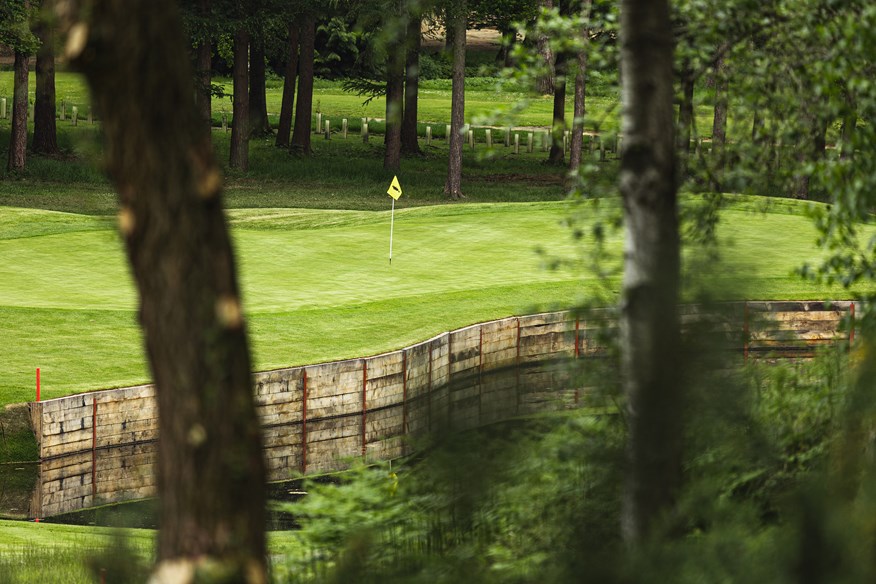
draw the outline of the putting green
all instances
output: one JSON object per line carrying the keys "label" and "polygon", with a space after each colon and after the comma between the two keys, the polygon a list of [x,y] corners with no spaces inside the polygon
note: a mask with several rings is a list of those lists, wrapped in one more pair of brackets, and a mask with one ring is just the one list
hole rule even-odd
{"label": "putting green", "polygon": [[[586,237],[577,243],[563,222],[572,209],[569,203],[524,203],[516,204],[466,204],[396,210],[393,264],[388,263],[389,212],[278,209],[246,209],[229,211],[238,256],[256,368],[264,369],[372,354],[411,344],[442,331],[484,320],[545,309],[565,308],[593,294],[599,284],[595,275],[584,268],[545,269],[545,258],[579,259],[592,243]],[[41,367],[44,397],[148,381],[135,314],[136,297],[113,223],[104,218],[37,210],[0,207],[0,338],[4,350],[0,375],[0,404],[33,399],[35,367]],[[817,259],[811,222],[799,213],[756,213],[733,207],[723,213],[720,231],[723,262],[698,262],[696,254],[688,254],[690,290],[706,288],[724,298],[825,298],[831,292],[798,279],[792,273],[803,261]],[[615,258],[607,264],[616,268],[621,236],[613,235],[606,246]],[[618,286],[616,276],[600,289],[612,295]]]}

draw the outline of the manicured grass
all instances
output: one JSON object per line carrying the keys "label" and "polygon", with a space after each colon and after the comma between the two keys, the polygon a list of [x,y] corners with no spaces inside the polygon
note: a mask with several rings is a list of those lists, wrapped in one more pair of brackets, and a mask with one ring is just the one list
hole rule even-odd
{"label": "manicured grass", "polygon": [[[467,78],[466,102],[466,121],[478,125],[486,123],[493,124],[548,128],[552,122],[553,98],[524,91],[514,84],[503,84],[491,78]],[[318,110],[331,120],[334,129],[340,129],[341,119],[347,117],[351,128],[358,131],[361,117],[381,119],[385,117],[385,102],[383,97],[378,97],[364,105],[365,97],[344,91],[339,81],[316,80],[314,91],[314,116]],[[433,130],[436,136],[444,136],[444,125],[449,123],[450,101],[450,80],[424,81],[419,93],[418,118],[421,122],[434,124]],[[599,94],[588,95],[586,128],[616,132],[619,126],[619,92],[600,90]],[[59,113],[62,99],[67,105],[68,120],[74,104],[79,107],[80,122],[85,120],[91,101],[84,79],[76,73],[59,72],[56,76],[56,90]],[[713,109],[708,102],[712,91],[702,91],[697,94],[696,123],[702,135],[710,135]],[[266,86],[267,105],[272,124],[277,125],[282,95],[282,79],[269,80]],[[223,111],[227,114],[230,123],[232,105],[229,97],[213,99],[213,125],[221,125]],[[0,71],[0,96],[11,100],[13,83],[11,71]],[[574,114],[571,94],[566,99],[566,120],[570,125]],[[231,79],[215,78],[214,83],[221,85],[229,96],[232,91]],[[30,75],[30,101],[34,100],[35,76]]]}
{"label": "manicured grass", "polygon": [[[373,354],[417,342],[439,332],[483,320],[572,305],[607,290],[609,302],[618,289],[617,276],[603,284],[579,262],[592,246],[586,236],[579,245],[561,222],[573,211],[571,203],[471,204],[396,209],[394,264],[387,262],[389,212],[291,209],[244,209],[228,211],[240,260],[244,294],[257,370]],[[135,297],[117,236],[105,218],[27,209],[0,208],[0,335],[7,349],[0,377],[0,404],[33,399],[34,369],[41,366],[45,398],[94,389],[138,383],[148,380],[135,319]],[[753,210],[750,198],[738,197],[724,212],[719,230],[721,262],[698,262],[698,253],[688,252],[687,294],[690,299],[704,291],[716,298],[824,298],[848,295],[840,290],[827,290],[802,280],[792,272],[805,261],[818,260],[814,230],[801,204],[787,202],[766,213]],[[608,240],[609,266],[619,267],[620,234]],[[565,259],[572,268],[545,269],[555,259]],[[585,232],[593,219],[584,219]]]}
{"label": "manicured grass", "polygon": [[[0,581],[12,584],[62,582],[66,584],[92,584],[99,580],[98,575],[103,571],[107,582],[128,581],[143,581],[154,554],[155,530],[123,528],[124,529],[0,520]],[[270,560],[282,574],[286,556],[300,554],[300,548],[292,532],[268,532]]]}

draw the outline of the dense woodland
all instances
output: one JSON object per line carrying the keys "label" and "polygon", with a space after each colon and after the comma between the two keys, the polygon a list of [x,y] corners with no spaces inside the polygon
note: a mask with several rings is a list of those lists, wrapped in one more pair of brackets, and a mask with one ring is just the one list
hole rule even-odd
{"label": "dense woodland", "polygon": [[[58,156],[54,63],[85,75],[103,138],[102,164],[118,195],[120,230],[140,297],[140,318],[162,418],[159,457],[160,528],[155,573],[167,581],[264,581],[269,573],[265,535],[264,466],[252,397],[249,350],[232,247],[222,209],[223,169],[247,175],[251,140],[270,140],[290,156],[316,159],[314,79],[333,77],[364,99],[386,97],[381,166],[392,174],[421,158],[424,127],[418,115],[419,83],[429,76],[450,78],[452,101],[439,127],[450,124],[443,195],[450,201],[467,198],[463,154],[467,138],[465,76],[489,77],[553,99],[549,146],[534,174],[550,168],[585,212],[606,213],[599,200],[622,201],[588,236],[595,265],[605,231],[624,230],[624,262],[614,347],[592,379],[596,404],[613,403],[613,409],[521,421],[430,444],[427,455],[398,468],[363,468],[330,484],[312,484],[304,501],[290,509],[301,522],[300,541],[307,553],[273,575],[293,581],[675,582],[688,581],[862,582],[876,579],[873,365],[869,310],[859,317],[858,345],[793,366],[730,367],[709,340],[683,330],[677,307],[685,277],[682,247],[720,254],[714,236],[725,192],[829,202],[811,208],[824,250],[821,263],[800,266],[801,276],[871,290],[876,249],[861,226],[870,221],[876,184],[873,124],[876,107],[876,5],[862,0],[533,0],[225,1],[3,0],[0,4],[0,42],[12,52],[15,82],[5,182],[26,174],[31,156]],[[233,77],[230,148],[221,162],[210,137],[223,123],[210,104],[224,92],[213,75]],[[498,29],[504,40],[491,63],[467,64],[467,30]],[[615,127],[620,161],[610,172],[586,153],[586,144],[607,127]],[[264,89],[271,75],[284,79],[279,124],[270,124]],[[587,106],[593,91],[620,97],[604,119],[593,119]],[[28,136],[27,76],[34,55],[36,83],[32,136]],[[508,109],[499,108],[483,125],[503,129]],[[712,124],[697,125],[695,107],[709,104]],[[442,51],[424,51],[423,38],[445,38]],[[680,211],[679,193],[695,194],[697,203]]]}

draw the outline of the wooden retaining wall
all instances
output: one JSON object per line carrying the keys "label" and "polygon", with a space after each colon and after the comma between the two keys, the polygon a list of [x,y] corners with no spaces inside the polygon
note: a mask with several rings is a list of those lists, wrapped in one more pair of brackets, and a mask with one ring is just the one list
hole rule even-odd
{"label": "wooden retaining wall", "polygon": [[[553,409],[575,407],[584,388],[576,386],[567,367],[556,364],[569,357],[591,357],[604,351],[604,335],[613,329],[610,310],[591,311],[586,318],[566,312],[508,318],[455,330],[405,349],[371,357],[257,373],[253,377],[257,407],[263,426],[266,457],[270,481],[285,480],[301,474],[317,474],[345,469],[353,459],[386,460],[406,455],[410,439],[440,427],[460,431],[518,416]],[[87,393],[29,404],[42,464],[30,511],[31,517],[47,517],[99,505],[147,497],[154,493],[153,469],[158,426],[154,387],[143,386]],[[721,311],[707,313],[695,306],[682,307],[682,320],[687,328],[701,325],[722,337],[726,345],[746,359],[768,354],[783,357],[810,356],[818,346],[849,340],[849,333],[838,330],[842,317],[854,313],[854,303],[790,302],[753,302],[725,305]]]}

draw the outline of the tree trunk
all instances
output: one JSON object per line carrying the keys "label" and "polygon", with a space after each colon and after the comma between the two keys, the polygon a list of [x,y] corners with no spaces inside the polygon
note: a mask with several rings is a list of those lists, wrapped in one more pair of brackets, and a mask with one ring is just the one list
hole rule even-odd
{"label": "tree trunk", "polygon": [[386,68],[387,75],[386,92],[386,123],[385,144],[384,169],[396,171],[400,168],[401,143],[401,128],[403,117],[405,74],[405,39],[404,34],[398,34],[389,47]]}
{"label": "tree trunk", "polygon": [[715,100],[711,147],[712,159],[716,162],[713,169],[711,189],[717,192],[721,190],[725,163],[726,132],[728,115],[728,85],[727,68],[722,50],[715,67]]}
{"label": "tree trunk", "polygon": [[245,28],[241,27],[235,33],[233,43],[234,56],[233,73],[233,113],[231,137],[229,166],[244,171],[248,170],[249,111],[248,80],[248,60],[249,34]]}
{"label": "tree trunk", "polygon": [[[157,545],[156,581],[184,582],[208,580],[222,573],[222,581],[266,582],[265,505],[265,466],[251,379],[249,351],[232,246],[222,209],[221,192],[223,181],[201,115],[190,96],[192,75],[176,3],[171,0],[93,0],[87,13],[89,37],[82,51],[69,56],[89,81],[94,102],[103,119],[107,169],[120,198],[119,225],[138,292],[145,347],[156,389],[159,423],[157,478],[160,524]],[[245,46],[243,35],[237,34],[238,50]]]}
{"label": "tree trunk", "polygon": [[32,149],[35,153],[54,155],[60,151],[57,144],[56,117],[55,70],[54,57],[54,36],[52,28],[46,23],[41,22],[34,31],[41,44],[36,57],[36,84],[34,108],[34,129]]}
{"label": "tree trunk", "polygon": [[844,113],[841,129],[841,142],[840,157],[844,160],[853,158],[854,152],[854,136],[858,118],[857,113],[857,105],[854,96],[847,93],[845,97],[846,104],[845,115]]}
{"label": "tree trunk", "polygon": [[412,15],[407,31],[407,49],[405,66],[404,105],[404,111],[401,132],[401,149],[404,154],[420,154],[420,150],[417,131],[418,102],[419,63],[422,36],[421,32],[422,26],[422,17],[418,15]]}
{"label": "tree trunk", "polygon": [[266,101],[266,79],[264,39],[261,31],[258,36],[251,39],[250,48],[249,111],[250,137],[262,137],[270,135],[272,131],[268,117]]}
{"label": "tree trunk", "polygon": [[[212,96],[211,88],[212,78],[212,44],[210,38],[201,38],[196,50],[196,63],[197,69],[195,76],[197,80],[196,97],[196,103],[202,119],[208,131],[212,132],[212,106],[211,102]],[[210,0],[200,0],[199,8],[201,17],[205,19],[209,18],[210,12]]]}
{"label": "tree trunk", "polygon": [[555,69],[553,109],[552,130],[552,145],[549,153],[548,164],[563,165],[565,160],[564,141],[564,135],[566,130],[565,111],[566,83],[566,77],[568,66],[567,55],[560,53],[557,57],[557,61]]}
{"label": "tree trunk", "polygon": [[280,116],[275,145],[281,148],[289,148],[292,121],[298,65],[299,35],[299,29],[296,23],[290,23],[288,41],[289,53],[286,66]]}
{"label": "tree trunk", "polygon": [[514,47],[517,42],[517,31],[512,27],[510,28],[500,30],[502,41],[499,51],[498,51],[495,59],[496,63],[504,67],[513,67],[513,55]]}
{"label": "tree trunk", "polygon": [[681,87],[682,93],[678,117],[676,146],[678,153],[678,181],[683,182],[687,174],[690,152],[691,136],[694,112],[694,94],[695,84],[694,73],[690,60],[686,58],[682,64],[681,79]]}
{"label": "tree trunk", "polygon": [[[550,46],[549,39],[546,34],[539,34],[537,40],[537,51],[541,58],[542,63],[546,68],[546,73],[538,77],[536,84],[536,91],[544,95],[551,94],[555,89],[555,77],[559,74],[555,72],[553,54]],[[552,0],[539,0],[539,6],[543,9],[552,9],[554,5]]]}
{"label": "tree trunk", "polygon": [[290,150],[299,155],[308,156],[312,154],[311,143],[312,114],[313,83],[315,40],[315,16],[307,14],[301,20],[300,38],[299,75],[295,121]]}
{"label": "tree trunk", "polygon": [[680,266],[675,167],[673,84],[673,41],[668,0],[621,0],[621,52],[624,143],[619,181],[624,206],[625,258],[621,305],[620,336],[622,383],[625,395],[628,433],[626,472],[622,500],[622,533],[627,544],[636,545],[651,534],[656,520],[673,506],[681,480],[681,468],[683,431],[679,318],[677,308]]}
{"label": "tree trunk", "polygon": [[15,51],[14,58],[14,72],[12,113],[10,141],[7,170],[12,171],[19,171],[25,168],[26,161],[27,139],[28,93],[28,54]]}
{"label": "tree trunk", "polygon": [[[590,33],[588,24],[582,27],[581,34],[583,45],[579,51],[577,57],[578,70],[576,76],[574,94],[574,117],[572,131],[570,151],[570,173],[577,175],[581,163],[583,146],[583,134],[585,110],[586,84],[586,74],[588,62],[587,53]],[[592,0],[581,0],[581,15],[584,22],[589,23],[590,12]]]}
{"label": "tree trunk", "polygon": [[462,0],[454,6],[452,22],[454,43],[453,52],[451,123],[451,133],[449,139],[449,155],[448,174],[444,190],[445,195],[452,199],[458,199],[464,196],[461,189],[461,180],[463,141],[462,130],[465,118],[464,105],[465,93],[464,89],[467,15],[467,6],[465,0]]}

